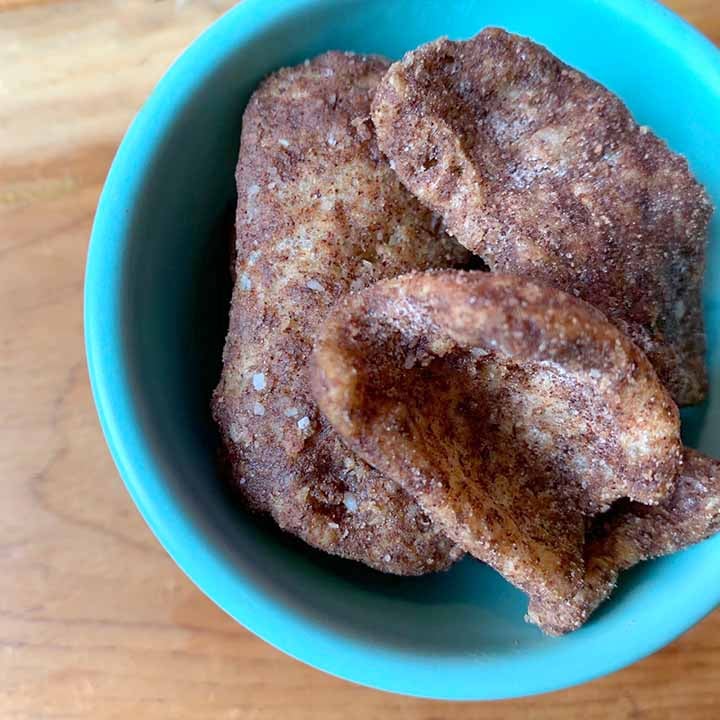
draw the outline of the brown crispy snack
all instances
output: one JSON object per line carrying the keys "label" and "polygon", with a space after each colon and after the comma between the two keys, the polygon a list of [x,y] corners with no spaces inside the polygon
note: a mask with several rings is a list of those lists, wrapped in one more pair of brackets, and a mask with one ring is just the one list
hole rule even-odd
{"label": "brown crispy snack", "polygon": [[437,218],[406,191],[380,154],[368,118],[372,93],[389,64],[381,58],[329,53],[301,66],[280,70],[265,81],[251,99],[244,116],[237,176],[237,266],[222,375],[213,399],[213,410],[234,484],[249,507],[270,514],[282,528],[323,550],[392,573],[413,575],[448,567],[460,553],[404,491],[349,451],[319,413],[310,393],[306,369],[316,326],[337,297],[379,279],[417,268],[450,267],[466,262],[471,254],[439,229]]}
{"label": "brown crispy snack", "polygon": [[678,410],[642,352],[596,309],[558,290],[526,282],[518,277],[475,272],[446,271],[408,275],[379,283],[341,300],[329,314],[317,339],[312,362],[312,388],[319,407],[349,446],[374,467],[403,486],[449,537],[529,595],[534,607],[557,607],[583,588],[586,517],[607,508],[614,500],[626,496],[645,503],[657,503],[671,491],[681,452]]}
{"label": "brown crispy snack", "polygon": [[706,231],[712,208],[705,191],[689,171],[687,162],[645,127],[637,125],[620,99],[530,40],[491,27],[465,43],[442,39],[417,48],[391,67],[376,93],[372,111],[380,146],[407,187],[429,207],[442,215],[449,231],[497,272],[516,274],[561,288],[598,307],[643,349],[678,404],[701,402],[705,394],[704,335],[700,292],[705,262]]}
{"label": "brown crispy snack", "polygon": [[649,506],[627,500],[618,501],[608,512],[593,518],[586,548],[586,575],[583,589],[567,603],[557,607],[534,607],[531,602],[528,617],[550,634],[559,635],[576,629],[586,622],[592,613],[615,589],[620,572],[646,560],[670,554],[703,540],[720,530],[720,462],[685,447],[683,464],[677,478],[674,492],[659,505]]}

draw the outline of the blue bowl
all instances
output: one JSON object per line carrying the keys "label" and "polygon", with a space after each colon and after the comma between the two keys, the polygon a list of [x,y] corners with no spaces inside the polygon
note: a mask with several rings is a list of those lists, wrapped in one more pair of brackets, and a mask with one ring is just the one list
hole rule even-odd
{"label": "blue bowl", "polygon": [[[720,55],[708,41],[662,6],[641,0],[562,0],[550,4],[516,0],[349,0],[245,0],[200,37],[166,74],[128,131],[111,169],[98,208],[88,258],[85,294],[86,347],[93,390],[105,435],[122,477],[144,518],[175,561],[209,597],[251,631],[296,658],[338,676],[384,690],[442,699],[498,699],[544,692],[576,684],[621,668],[672,641],[720,602],[720,537],[628,573],[614,596],[581,631],[551,640],[523,621],[527,600],[490,569],[467,559],[446,574],[413,579],[390,577],[317,553],[233,505],[219,481],[214,464],[215,435],[208,413],[209,394],[218,376],[228,299],[222,222],[234,200],[233,175],[244,105],[263,75],[331,48],[397,56],[442,34],[464,39],[493,24],[531,37],[621,95],[634,114],[688,158],[693,170],[720,206]],[[709,402],[684,414],[686,442],[720,457],[720,227],[714,223],[705,292],[712,390]]]}

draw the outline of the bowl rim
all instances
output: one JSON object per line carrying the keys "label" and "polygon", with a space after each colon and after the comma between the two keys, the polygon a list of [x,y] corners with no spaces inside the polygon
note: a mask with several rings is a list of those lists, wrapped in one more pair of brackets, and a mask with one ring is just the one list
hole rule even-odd
{"label": "bowl rim", "polygon": [[[139,197],[146,168],[151,165],[179,109],[193,96],[230,50],[276,22],[326,3],[330,0],[246,0],[225,13],[190,45],[166,72],[128,129],[111,167],[100,198],[92,230],[85,275],[84,320],[87,361],[93,396],[105,438],[122,479],[146,523],[178,566],[214,602],[255,635],[294,658],[330,674],[369,687],[412,696],[448,700],[492,700],[527,696],[573,686],[615,671],[649,655],[679,636],[720,604],[720,582],[715,592],[698,593],[654,631],[652,638],[626,638],[623,645],[608,652],[579,651],[579,643],[559,643],[534,653],[519,653],[482,665],[482,657],[461,658],[419,657],[409,651],[394,650],[351,637],[290,606],[281,593],[239,574],[206,539],[168,488],[163,469],[142,429],[124,347],[121,295],[127,236],[131,227],[132,210]],[[652,0],[595,0],[688,58],[705,73],[714,76],[720,89],[720,54],[711,42],[676,14]],[[563,671],[547,673],[554,663]]]}

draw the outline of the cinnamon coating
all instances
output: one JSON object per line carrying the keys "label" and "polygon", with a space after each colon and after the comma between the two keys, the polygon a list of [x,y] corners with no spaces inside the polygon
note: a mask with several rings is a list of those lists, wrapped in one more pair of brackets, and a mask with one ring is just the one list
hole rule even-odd
{"label": "cinnamon coating", "polygon": [[583,590],[585,578],[585,535],[588,518],[607,509],[613,501],[625,497],[655,505],[671,493],[681,454],[678,410],[643,353],[595,308],[558,290],[510,276],[477,272],[442,271],[412,274],[381,282],[343,299],[332,309],[321,328],[312,359],[312,388],[319,407],[346,443],[372,466],[401,485],[440,528],[463,549],[487,563],[530,596],[532,607],[558,608]]}
{"label": "cinnamon coating", "polygon": [[642,348],[679,405],[700,402],[706,393],[705,344],[700,292],[704,270],[707,227],[712,210],[707,194],[690,172],[687,162],[648,129],[636,123],[620,99],[531,40],[490,27],[464,43],[442,39],[423,45],[392,65],[377,90],[372,111],[381,148],[407,187],[426,205],[442,215],[450,233],[485,260],[493,271],[515,274],[558,287],[598,307]]}
{"label": "cinnamon coating", "polygon": [[439,220],[404,189],[377,148],[369,115],[372,93],[389,64],[384,59],[332,52],[299,66],[274,73],[256,90],[245,111],[237,173],[237,250],[236,275],[221,379],[213,397],[213,414],[221,432],[225,458],[236,489],[249,508],[271,514],[280,527],[323,550],[392,573],[414,575],[448,567],[461,553],[393,480],[374,470],[347,448],[319,412],[310,394],[306,370],[316,326],[337,297],[374,281],[414,269],[458,266],[468,261],[470,254],[441,230]]}

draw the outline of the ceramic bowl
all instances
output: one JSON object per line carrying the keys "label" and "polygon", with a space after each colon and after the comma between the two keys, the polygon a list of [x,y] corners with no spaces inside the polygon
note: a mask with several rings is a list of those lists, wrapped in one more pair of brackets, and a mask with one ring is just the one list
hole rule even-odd
{"label": "ceramic bowl", "polygon": [[[246,628],[292,656],[334,675],[388,691],[444,699],[492,699],[522,696],[570,686],[621,668],[671,642],[720,602],[720,537],[627,573],[614,597],[580,630],[562,638],[548,638],[523,620],[527,599],[486,566],[466,559],[447,573],[412,579],[386,576],[314,551],[238,507],[227,495],[214,466],[215,435],[207,403],[219,373],[229,294],[222,223],[234,201],[234,173],[244,104],[260,80],[270,72],[333,48],[393,57],[441,35],[467,39],[489,24],[527,35],[618,93],[636,117],[688,158],[692,168],[720,206],[720,54],[707,40],[662,6],[640,0],[557,0],[551,3],[514,0],[345,0],[245,0],[213,25],[174,64],[145,104],[123,141],[105,184],[94,225],[87,266],[85,311],[88,363],[98,412],[114,459],[134,501],[161,543],[197,586]],[[704,301],[708,333],[711,397],[705,405],[684,413],[684,432],[687,443],[720,458],[720,227],[713,223]]]}

